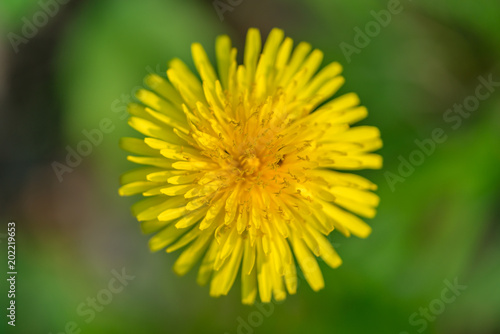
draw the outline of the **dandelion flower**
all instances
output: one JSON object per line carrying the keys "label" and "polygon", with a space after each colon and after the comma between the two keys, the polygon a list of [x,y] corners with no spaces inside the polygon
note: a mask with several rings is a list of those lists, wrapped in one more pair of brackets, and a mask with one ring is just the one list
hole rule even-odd
{"label": "dandelion flower", "polygon": [[339,63],[334,62],[318,71],[324,54],[319,50],[311,50],[310,44],[302,42],[293,49],[293,41],[278,28],[271,31],[261,51],[261,38],[258,29],[249,29],[247,36],[242,65],[236,64],[237,51],[227,36],[217,37],[215,48],[217,65],[215,69],[199,43],[192,44],[192,55],[198,75],[193,74],[185,63],[175,58],[169,64],[166,79],[152,73],[144,79],[150,90],[142,89],[135,94],[140,103],[129,104],[129,125],[145,136],[140,138],[122,138],[120,147],[132,153],[128,160],[143,166],[122,175],[119,193],[124,196],[142,194],[145,198],[133,205],[132,210],[144,233],[154,233],[149,242],[150,250],[156,251],[166,248],[167,253],[183,249],[174,265],[174,271],[182,276],[199,262],[197,281],[201,286],[210,282],[210,295],[215,297],[228,294],[238,274],[241,278],[242,303],[253,304],[258,294],[262,302],[285,299],[287,293],[295,294],[297,286],[297,263],[310,287],[316,291],[324,288],[324,280],[316,256],[333,268],[343,263],[326,236],[335,229],[347,236],[367,237],[372,230],[359,216],[372,218],[380,199],[372,192],[377,186],[365,178],[343,171],[381,168],[382,160],[380,155],[369,153],[383,146],[377,127],[351,125],[367,116],[367,108],[360,106],[357,94],[350,93],[328,101],[344,83]]}

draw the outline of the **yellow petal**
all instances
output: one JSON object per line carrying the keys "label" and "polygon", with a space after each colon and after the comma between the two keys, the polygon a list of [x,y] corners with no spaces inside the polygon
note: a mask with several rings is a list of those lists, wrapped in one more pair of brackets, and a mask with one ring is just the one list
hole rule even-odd
{"label": "yellow petal", "polygon": [[294,235],[292,237],[292,244],[297,260],[306,279],[309,284],[314,291],[318,291],[324,287],[324,282],[322,274],[316,260],[302,240]]}
{"label": "yellow petal", "polygon": [[243,252],[243,244],[242,240],[239,236],[234,247],[234,250],[228,260],[222,268],[214,273],[210,288],[210,295],[216,297],[222,295],[227,295],[234,282],[241,263],[241,259]]}
{"label": "yellow petal", "polygon": [[262,243],[260,239],[257,239],[257,258],[256,264],[258,285],[260,298],[262,302],[266,303],[271,301],[272,284],[272,280],[270,274],[270,270],[269,257],[265,255],[264,251],[262,247]]}
{"label": "yellow petal", "polygon": [[248,87],[254,80],[254,77],[256,69],[257,63],[261,49],[261,38],[259,30],[254,28],[250,28],[247,33],[245,48],[244,57],[244,63],[246,71],[246,83]]}
{"label": "yellow petal", "polygon": [[328,216],[344,226],[346,228],[352,233],[357,236],[362,238],[366,238],[371,232],[371,227],[359,218],[354,215],[347,212],[329,203],[323,202],[325,212]]}
{"label": "yellow petal", "polygon": [[226,89],[228,88],[229,74],[229,70],[230,66],[234,59],[233,60],[231,49],[231,40],[227,35],[223,35],[216,38],[216,56],[219,75],[223,88]]}
{"label": "yellow petal", "polygon": [[216,241],[212,239],[210,246],[205,255],[202,261],[202,263],[199,269],[197,277],[197,283],[202,286],[207,284],[212,274],[215,260],[220,246]]}
{"label": "yellow petal", "polygon": [[[183,275],[187,273],[199,260],[209,245],[211,240],[211,234],[208,230],[206,233],[202,233],[186,250],[184,250],[174,264],[173,270],[179,275]],[[174,251],[174,244],[166,251]],[[198,229],[193,229],[191,233],[201,233],[194,231]]]}
{"label": "yellow petal", "polygon": [[134,154],[144,155],[149,156],[159,156],[159,151],[153,149],[147,145],[144,141],[144,140],[136,138],[122,137],[120,140],[120,144],[119,144],[121,148]]}
{"label": "yellow petal", "polygon": [[177,108],[181,111],[181,106],[183,102],[182,98],[178,92],[168,81],[156,74],[149,74],[145,79],[145,83],[155,91],[159,93],[161,96],[169,101]]}
{"label": "yellow petal", "polygon": [[129,183],[119,188],[119,192],[120,196],[130,196],[143,192],[156,187],[160,184],[158,183],[146,181],[137,181],[139,182],[135,182]]}
{"label": "yellow petal", "polygon": [[242,303],[248,305],[252,305],[255,301],[257,294],[257,289],[256,270],[254,269],[248,274],[244,273],[244,269],[242,267],[241,281],[242,289]]}
{"label": "yellow petal", "polygon": [[182,235],[187,231],[178,229],[172,224],[170,224],[165,228],[161,231],[155,235],[149,240],[149,244],[150,250],[154,252],[159,250],[167,246],[176,240],[180,236]]}

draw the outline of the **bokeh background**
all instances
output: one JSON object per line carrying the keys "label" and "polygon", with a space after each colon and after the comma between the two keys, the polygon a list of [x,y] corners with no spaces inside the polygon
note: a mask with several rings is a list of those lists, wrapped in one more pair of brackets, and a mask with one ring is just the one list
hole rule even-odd
{"label": "bokeh background", "polygon": [[[365,29],[366,24],[374,19],[370,12],[388,8],[387,0],[334,1],[236,0],[220,18],[212,0],[72,1],[58,6],[57,13],[14,51],[11,32],[21,36],[26,17],[30,22],[48,0],[2,0],[0,6],[0,213],[1,271],[6,272],[5,239],[8,220],[17,221],[17,327],[8,328],[2,311],[2,333],[64,333],[68,322],[74,321],[82,333],[418,333],[424,326],[409,322],[410,316],[440,299],[447,282],[457,282],[468,287],[427,324],[423,333],[500,333],[500,91],[495,91],[455,130],[443,118],[445,111],[474,93],[480,76],[500,81],[500,2],[491,0],[465,1],[401,0],[402,11],[348,62],[339,45],[343,42],[354,46],[355,28]],[[296,41],[306,41],[325,52],[325,62],[341,61],[347,81],[340,93],[356,91],[371,113],[363,123],[379,126],[384,142],[384,169],[361,173],[379,184],[378,193],[382,199],[377,217],[369,222],[374,231],[368,239],[345,238],[334,232],[330,237],[345,263],[334,271],[321,262],[326,282],[325,289],[315,294],[302,279],[297,295],[288,297],[285,303],[273,304],[272,314],[257,316],[258,308],[241,305],[238,280],[228,296],[216,300],[208,296],[208,288],[197,286],[194,271],[183,278],[177,277],[170,268],[178,254],[149,253],[146,236],[128,210],[134,198],[120,198],[117,194],[119,175],[133,166],[118,147],[119,137],[136,135],[123,118],[124,107],[148,72],[165,76],[167,60],[177,56],[191,65],[190,43],[200,41],[213,59],[215,35],[228,34],[241,52],[247,28],[259,27],[264,38],[275,25]],[[104,118],[111,120],[114,129],[60,183],[51,165],[54,161],[64,163],[68,145],[73,148],[85,137],[81,131],[95,129]],[[401,156],[406,159],[417,147],[414,141],[429,138],[435,128],[442,128],[447,137],[412,174],[391,188],[387,181],[387,172],[397,174]],[[136,277],[88,323],[77,312],[77,306],[107,287],[114,269]],[[1,309],[6,310],[6,284],[2,277]],[[259,325],[241,328],[241,320]]]}

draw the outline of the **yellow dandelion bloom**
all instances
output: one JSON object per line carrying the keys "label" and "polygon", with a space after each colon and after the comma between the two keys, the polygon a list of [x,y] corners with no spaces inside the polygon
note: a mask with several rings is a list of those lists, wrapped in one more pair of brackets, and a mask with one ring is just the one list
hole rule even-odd
{"label": "yellow dandelion bloom", "polygon": [[258,293],[262,302],[285,299],[287,292],[294,295],[297,285],[297,262],[305,278],[314,291],[324,287],[324,280],[315,257],[320,257],[333,269],[343,263],[326,236],[335,229],[347,236],[367,237],[372,230],[359,216],[372,218],[380,199],[372,192],[377,186],[361,176],[340,171],[381,168],[383,158],[371,152],[383,146],[378,129],[370,126],[350,126],[367,116],[367,108],[360,106],[357,94],[350,93],[326,102],[344,83],[340,65],[334,62],[318,71],[324,54],[303,41],[293,48],[293,41],[279,29],[272,30],[261,51],[261,38],[258,29],[250,29],[247,34],[243,65],[238,65],[236,59],[237,52],[226,35],[216,39],[216,70],[200,43],[192,44],[193,60],[199,76],[192,73],[180,59],[171,60],[167,74],[168,80],[154,74],[148,75],[144,81],[151,90],[141,89],[135,94],[140,103],[129,104],[129,125],[146,137],[121,139],[121,147],[132,153],[128,160],[144,166],[122,175],[119,193],[123,196],[141,194],[146,197],[131,207],[144,233],[155,233],[148,244],[153,252],[165,248],[168,253],[184,248],[174,265],[174,272],[182,276],[200,261],[197,280],[200,285],[210,282],[210,296],[227,295],[240,271],[243,304],[253,304]]}

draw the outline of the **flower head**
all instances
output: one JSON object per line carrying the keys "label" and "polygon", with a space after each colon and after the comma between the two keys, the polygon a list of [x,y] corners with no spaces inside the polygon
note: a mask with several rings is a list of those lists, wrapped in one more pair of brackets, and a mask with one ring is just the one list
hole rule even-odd
{"label": "flower head", "polygon": [[347,236],[354,235],[364,238],[372,231],[357,215],[372,218],[380,199],[372,192],[377,186],[361,176],[340,171],[382,167],[381,156],[369,153],[383,146],[378,129],[370,126],[350,126],[367,116],[367,109],[359,105],[358,95],[350,93],[326,102],[344,83],[340,64],[333,62],[318,72],[324,54],[303,42],[293,49],[293,41],[278,29],[272,30],[261,52],[261,38],[258,30],[250,29],[247,36],[243,65],[237,65],[236,52],[227,36],[219,36],[216,41],[217,70],[213,67],[201,44],[192,44],[192,54],[199,78],[180,59],[170,61],[166,79],[152,73],[144,79],[150,90],[141,89],[136,93],[140,103],[129,105],[130,125],[146,138],[122,138],[121,147],[134,154],[127,159],[144,166],[123,175],[119,192],[123,195],[141,194],[145,197],[131,208],[145,233],[155,233],[148,244],[153,252],[165,248],[167,252],[183,249],[174,266],[175,273],[183,275],[201,261],[197,279],[200,284],[210,283],[210,295],[218,296],[227,294],[239,273],[241,277],[242,302],[252,304],[259,293],[262,302],[285,299],[287,292],[294,295],[297,285],[297,262],[313,291],[323,288],[324,282],[316,257],[320,257],[332,268],[338,267],[342,262],[326,236],[335,229]]}

